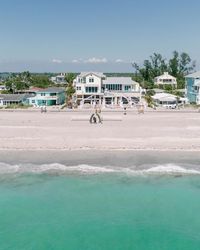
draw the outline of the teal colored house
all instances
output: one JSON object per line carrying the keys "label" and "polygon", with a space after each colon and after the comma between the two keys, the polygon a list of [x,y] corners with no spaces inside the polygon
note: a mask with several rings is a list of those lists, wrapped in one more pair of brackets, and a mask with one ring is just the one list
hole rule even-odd
{"label": "teal colored house", "polygon": [[60,105],[64,104],[65,100],[65,89],[63,88],[53,87],[49,87],[51,88],[45,88],[47,89],[40,90],[36,92],[34,97],[30,97],[29,100],[29,104],[35,106],[47,106]]}
{"label": "teal colored house", "polygon": [[186,76],[186,88],[187,98],[189,102],[189,103],[193,103],[200,104],[200,71],[193,73]]}

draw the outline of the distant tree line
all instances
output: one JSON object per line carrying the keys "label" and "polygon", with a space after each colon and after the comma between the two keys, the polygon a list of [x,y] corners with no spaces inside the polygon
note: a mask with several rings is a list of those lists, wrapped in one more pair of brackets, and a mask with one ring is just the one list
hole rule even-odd
{"label": "distant tree line", "polygon": [[185,87],[185,76],[190,73],[195,69],[195,61],[192,61],[191,57],[186,53],[185,52],[181,53],[174,51],[172,56],[173,57],[168,60],[165,59],[162,55],[158,53],[153,53],[155,54],[151,55],[149,59],[144,60],[143,64],[144,65],[140,66],[136,63],[132,63],[133,68],[135,69],[135,73],[133,79],[141,84],[142,87],[146,89],[151,89],[155,87],[154,84],[154,78],[158,76],[164,74],[162,73],[167,72],[171,75],[177,78],[177,89],[181,89]]}

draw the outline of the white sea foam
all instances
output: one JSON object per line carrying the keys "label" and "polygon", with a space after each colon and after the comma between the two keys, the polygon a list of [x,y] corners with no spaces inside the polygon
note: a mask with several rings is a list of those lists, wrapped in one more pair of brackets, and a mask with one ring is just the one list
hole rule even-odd
{"label": "white sea foam", "polygon": [[11,165],[4,163],[0,163],[0,174],[9,173],[17,173],[19,170],[19,165]]}
{"label": "white sea foam", "polygon": [[92,174],[103,174],[110,173],[123,174],[132,176],[143,175],[200,175],[200,169],[196,166],[181,167],[181,166],[174,164],[141,166],[140,169],[134,166],[129,168],[123,167],[115,167],[107,166],[103,167],[99,166],[86,165],[69,166],[62,164],[57,163],[47,164],[35,165],[37,164],[22,164],[12,165],[4,163],[0,163],[0,174],[14,174],[33,173],[37,174],[48,173],[69,173]]}
{"label": "white sea foam", "polygon": [[110,173],[115,172],[115,169],[104,167],[95,166],[87,165],[68,166],[61,164],[58,163],[46,164],[37,165],[33,164],[27,164],[11,165],[3,163],[0,163],[0,174],[19,173],[35,173],[56,172],[72,172],[89,173],[93,174],[98,173]]}
{"label": "white sea foam", "polygon": [[189,168],[185,168],[172,164],[168,164],[166,165],[162,165],[153,167],[144,171],[147,173],[161,173],[178,174],[200,174],[200,170],[193,169]]}

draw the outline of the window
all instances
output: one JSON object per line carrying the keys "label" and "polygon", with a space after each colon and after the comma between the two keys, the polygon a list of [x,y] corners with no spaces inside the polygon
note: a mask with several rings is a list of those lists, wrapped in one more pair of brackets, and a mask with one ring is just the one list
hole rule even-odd
{"label": "window", "polygon": [[86,93],[97,93],[98,91],[98,87],[86,87]]}
{"label": "window", "polygon": [[94,78],[89,78],[89,83],[93,83],[94,82]]}
{"label": "window", "polygon": [[79,81],[77,82],[82,83],[86,83],[86,78],[84,76],[83,78],[79,78]]}
{"label": "window", "polygon": [[108,91],[121,91],[122,89],[122,85],[120,84],[106,84],[105,87]]}
{"label": "window", "polygon": [[131,90],[131,86],[129,85],[125,85],[125,91],[130,91]]}
{"label": "window", "polygon": [[32,100],[33,105],[35,102],[35,100]]}
{"label": "window", "polygon": [[45,96],[46,94],[45,93],[41,93],[41,96]]}
{"label": "window", "polygon": [[164,84],[165,83],[172,82],[172,79],[163,79]]}
{"label": "window", "polygon": [[78,90],[81,90],[81,87],[79,86],[78,85],[76,89]]}

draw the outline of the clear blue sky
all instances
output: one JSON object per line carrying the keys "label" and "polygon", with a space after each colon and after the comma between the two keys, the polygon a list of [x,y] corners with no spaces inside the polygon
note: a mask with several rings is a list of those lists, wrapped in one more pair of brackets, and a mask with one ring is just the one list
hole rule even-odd
{"label": "clear blue sky", "polygon": [[171,52],[175,50],[188,52],[191,56],[199,65],[200,59],[200,0],[159,0],[0,0],[0,72],[5,71],[21,71],[25,70],[36,71],[76,71],[87,70],[116,71],[131,71],[130,61],[134,61],[140,63],[154,52],[158,52],[162,54],[167,58],[171,55]]}

